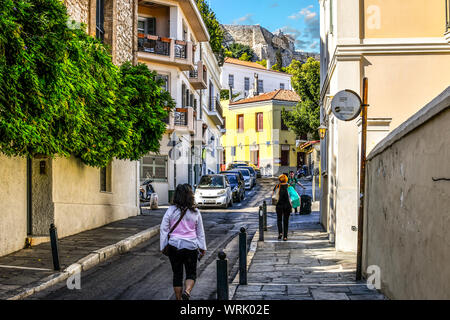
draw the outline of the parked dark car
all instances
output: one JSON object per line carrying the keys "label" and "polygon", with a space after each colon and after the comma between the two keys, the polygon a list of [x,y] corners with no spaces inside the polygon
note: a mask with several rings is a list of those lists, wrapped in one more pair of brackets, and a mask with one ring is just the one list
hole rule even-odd
{"label": "parked dark car", "polygon": [[256,172],[253,168],[249,166],[244,166],[246,167],[239,167],[239,169],[247,169],[249,170],[251,175],[253,178],[253,183],[252,187],[256,186],[256,182],[257,176]]}
{"label": "parked dark car", "polygon": [[254,179],[252,175],[251,174],[250,170],[246,169],[248,168],[242,168],[240,167],[238,168],[227,171],[232,172],[239,172],[242,176],[244,180],[245,185],[245,189],[249,190],[252,189],[252,188],[254,184]]}
{"label": "parked dark car", "polygon": [[228,179],[232,189],[234,201],[239,202],[241,202],[245,197],[245,181],[243,178],[242,173],[238,172],[228,171],[225,171],[220,174],[224,174]]}

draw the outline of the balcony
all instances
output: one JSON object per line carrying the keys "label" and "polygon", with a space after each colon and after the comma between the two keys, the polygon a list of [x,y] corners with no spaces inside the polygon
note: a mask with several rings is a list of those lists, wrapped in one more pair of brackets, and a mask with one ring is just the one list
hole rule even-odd
{"label": "balcony", "polygon": [[168,126],[167,131],[170,133],[174,131],[184,132],[195,133],[195,124],[194,111],[192,107],[188,107],[184,108],[177,108],[169,115]]}
{"label": "balcony", "polygon": [[189,73],[189,80],[194,89],[198,90],[207,88],[207,71],[206,67],[203,63],[202,61],[198,61],[197,66],[197,68]]}
{"label": "balcony", "polygon": [[178,66],[181,70],[186,71],[194,70],[194,52],[192,43],[148,34],[138,33],[138,59],[142,61],[154,62]]}
{"label": "balcony", "polygon": [[221,126],[224,124],[223,117],[222,119],[223,114],[223,110],[220,101],[217,97],[210,97],[209,108],[206,110],[208,115],[216,125]]}

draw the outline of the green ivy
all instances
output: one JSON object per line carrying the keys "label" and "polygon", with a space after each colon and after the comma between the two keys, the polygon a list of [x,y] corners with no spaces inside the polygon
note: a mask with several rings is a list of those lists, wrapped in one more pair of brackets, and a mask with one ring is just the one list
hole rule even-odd
{"label": "green ivy", "polygon": [[76,155],[87,165],[104,167],[114,158],[136,160],[151,151],[159,151],[159,142],[165,130],[164,120],[174,103],[170,95],[162,90],[153,73],[144,65],[131,66],[128,62],[120,68],[114,65],[108,49],[101,42],[87,35],[84,30],[70,27],[69,18],[65,7],[60,0],[3,0],[0,9],[0,152],[10,156],[32,157],[38,155],[53,157]]}
{"label": "green ivy", "polygon": [[215,54],[217,58],[220,66],[222,65],[224,60],[224,49],[222,44],[224,39],[224,34],[217,19],[215,14],[206,2],[205,0],[196,0],[196,2],[204,22],[208,30],[210,37],[210,43],[212,50]]}

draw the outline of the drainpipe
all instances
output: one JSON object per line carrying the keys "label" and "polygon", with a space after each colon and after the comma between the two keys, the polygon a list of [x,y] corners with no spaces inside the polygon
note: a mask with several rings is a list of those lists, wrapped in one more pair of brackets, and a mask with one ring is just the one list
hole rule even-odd
{"label": "drainpipe", "polygon": [[27,158],[27,233],[29,236],[32,235],[32,158]]}

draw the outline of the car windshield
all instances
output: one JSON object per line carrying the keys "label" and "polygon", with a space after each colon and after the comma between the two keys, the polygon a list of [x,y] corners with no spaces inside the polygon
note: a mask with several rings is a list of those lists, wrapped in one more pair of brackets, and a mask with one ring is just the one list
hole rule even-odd
{"label": "car windshield", "polygon": [[221,176],[203,176],[200,181],[199,185],[197,186],[200,188],[224,188],[224,178]]}
{"label": "car windshield", "polygon": [[253,174],[255,174],[255,172],[253,168],[251,167],[245,167],[245,169],[247,169]]}
{"label": "car windshield", "polygon": [[231,185],[237,185],[238,183],[237,177],[234,175],[227,175],[228,180]]}
{"label": "car windshield", "polygon": [[247,176],[247,177],[250,176],[250,172],[246,169],[244,170],[240,170],[244,176],[244,177]]}

